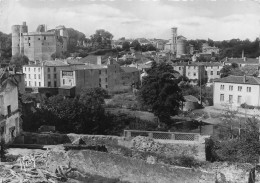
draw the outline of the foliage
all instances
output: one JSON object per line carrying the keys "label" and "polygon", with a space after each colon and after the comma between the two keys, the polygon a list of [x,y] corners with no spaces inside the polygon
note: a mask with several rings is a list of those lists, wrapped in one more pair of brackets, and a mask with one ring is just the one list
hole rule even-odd
{"label": "foliage", "polygon": [[11,38],[12,40],[11,34],[7,34],[3,33],[0,31],[0,51],[1,55],[0,60],[1,62],[5,60],[9,60],[9,62],[12,55],[12,42]]}
{"label": "foliage", "polygon": [[239,69],[237,64],[235,63],[230,64],[232,65],[227,65],[223,66],[223,67],[220,71],[220,76],[222,77],[226,77],[230,75],[243,76],[245,73],[241,70]]}
{"label": "foliage", "polygon": [[28,64],[29,60],[27,56],[21,54],[17,54],[13,56],[10,62],[12,64],[16,67],[16,69],[20,71],[22,70],[22,66]]}
{"label": "foliage", "polygon": [[101,30],[96,30],[95,34],[94,34],[90,36],[90,40],[92,44],[92,47],[96,49],[111,49],[111,43],[113,36],[110,32],[103,30],[105,29],[99,29]]}
{"label": "foliage", "polygon": [[134,48],[135,51],[141,51],[142,48],[138,40],[135,40],[129,45]]}
{"label": "foliage", "polygon": [[75,30],[72,28],[67,28],[69,38],[68,43],[68,51],[69,53],[73,53],[73,52],[77,51],[78,47],[78,44],[81,45],[83,44],[83,42],[86,38],[85,39],[85,34],[76,30]]}
{"label": "foliage", "polygon": [[126,41],[124,41],[122,45],[122,49],[128,51],[129,51],[130,47],[130,42]]}
{"label": "foliage", "polygon": [[173,76],[174,71],[171,65],[164,63],[158,64],[154,62],[151,67],[147,72],[148,76],[144,77],[143,84],[138,94],[138,100],[140,101],[141,105],[151,109],[154,114],[162,121],[167,123],[171,115],[176,115],[179,111],[183,97],[181,93],[181,89],[178,86],[177,80]]}
{"label": "foliage", "polygon": [[150,51],[156,51],[156,47],[153,46],[155,45],[149,44],[145,44],[147,45],[143,45],[142,44],[141,49],[143,52]]}
{"label": "foliage", "polygon": [[58,59],[65,59],[70,56],[69,52],[60,53],[56,53],[56,52],[52,54],[51,57],[53,60]]}
{"label": "foliage", "polygon": [[207,143],[206,147],[209,146],[207,151],[210,151],[212,161],[227,161],[234,162],[249,163],[253,163],[253,164],[257,162],[260,154],[259,132],[259,127],[258,123],[259,121],[254,118],[248,118],[241,133],[241,135],[236,138],[225,140],[220,141],[218,138],[213,138],[209,141]]}

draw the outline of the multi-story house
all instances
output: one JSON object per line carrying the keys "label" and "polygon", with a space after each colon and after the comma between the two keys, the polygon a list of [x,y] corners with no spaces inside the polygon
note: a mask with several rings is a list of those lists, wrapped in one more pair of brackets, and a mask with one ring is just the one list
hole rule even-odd
{"label": "multi-story house", "polygon": [[200,78],[203,84],[204,83],[206,82],[209,83],[209,84],[213,82],[214,79],[220,78],[220,71],[223,67],[223,65],[221,63],[217,62],[191,62],[193,63],[187,62],[179,62],[177,63],[173,63],[172,65],[174,70],[178,72],[182,75],[187,77],[187,78],[191,80],[191,84],[199,84]]}
{"label": "multi-story house", "polygon": [[231,76],[233,75],[226,77],[214,80],[214,92],[213,96],[214,106],[218,107],[221,106],[229,104],[235,107],[239,107],[241,104],[245,103],[249,105],[258,106],[260,106],[260,78],[256,77],[248,76]]}
{"label": "multi-story house", "polygon": [[[60,71],[73,66],[78,65],[85,65],[82,63],[78,63],[71,61],[73,60],[67,61],[60,60],[56,60],[54,61],[45,61],[23,66],[23,72],[25,75],[25,83],[26,87],[31,87],[35,88],[42,87],[48,87],[55,88],[60,87]],[[70,62],[72,63],[67,63]]]}
{"label": "multi-story house", "polygon": [[0,85],[1,83],[0,98],[0,136],[5,139],[5,142],[12,142],[17,135],[21,132],[20,115],[18,107],[18,90],[17,83],[13,82],[15,81],[9,78],[5,79],[1,78]]}

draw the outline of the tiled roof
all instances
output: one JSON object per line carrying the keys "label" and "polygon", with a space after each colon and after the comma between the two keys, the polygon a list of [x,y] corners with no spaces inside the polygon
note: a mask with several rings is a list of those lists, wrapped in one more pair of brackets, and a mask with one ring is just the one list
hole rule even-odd
{"label": "tiled roof", "polygon": [[89,64],[86,65],[75,65],[70,67],[70,70],[78,70],[93,69],[104,69],[108,67],[104,65]]}
{"label": "tiled roof", "polygon": [[46,66],[66,66],[69,65],[64,62],[65,61],[59,60],[52,60],[50,61],[45,61],[44,64]]}
{"label": "tiled roof", "polygon": [[231,63],[246,64],[259,64],[259,62],[260,64],[259,59],[255,58],[245,58],[245,60],[242,58],[227,58],[227,62],[225,58],[223,59],[225,63]]}
{"label": "tiled roof", "polygon": [[199,65],[208,66],[222,66],[222,63],[218,62],[191,62],[189,65],[188,62],[176,62],[171,65],[176,66],[201,66]]}
{"label": "tiled roof", "polygon": [[97,64],[97,57],[99,56],[95,55],[89,55],[79,60],[80,62],[84,63]]}
{"label": "tiled roof", "polygon": [[139,70],[135,67],[120,67],[122,68],[124,72],[128,73],[133,72],[138,72]]}
{"label": "tiled roof", "polygon": [[215,79],[214,82],[232,83],[243,84],[259,85],[260,85],[260,78],[251,76],[236,76],[230,75],[232,76],[223,77],[225,78]]}
{"label": "tiled roof", "polygon": [[199,102],[199,100],[195,97],[191,95],[186,95],[188,96],[184,96],[184,100],[186,101],[193,102]]}

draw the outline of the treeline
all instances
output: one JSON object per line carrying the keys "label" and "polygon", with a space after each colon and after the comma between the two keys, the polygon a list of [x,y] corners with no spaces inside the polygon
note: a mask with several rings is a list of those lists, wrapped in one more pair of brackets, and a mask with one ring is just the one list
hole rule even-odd
{"label": "treeline", "polygon": [[12,56],[12,41],[11,34],[6,34],[2,32],[0,32],[0,60],[1,63],[9,62]]}

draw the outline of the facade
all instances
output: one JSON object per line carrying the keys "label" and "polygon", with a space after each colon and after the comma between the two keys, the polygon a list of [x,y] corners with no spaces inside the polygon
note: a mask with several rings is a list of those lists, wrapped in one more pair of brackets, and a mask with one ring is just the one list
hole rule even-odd
{"label": "facade", "polygon": [[218,79],[214,81],[214,89],[213,98],[214,106],[218,107],[227,105],[231,105],[235,107],[239,107],[241,104],[245,103],[248,105],[256,106],[260,106],[260,78],[256,77],[248,76],[229,76],[224,78]]}
{"label": "facade", "polygon": [[220,71],[223,67],[223,64],[218,62],[178,62],[172,64],[174,70],[180,73],[180,75],[185,76],[189,79],[191,80],[191,84],[200,84],[198,83],[200,79],[200,77],[203,84],[204,82],[208,83],[212,83],[214,79],[216,79],[220,78]]}
{"label": "facade", "polygon": [[0,127],[0,131],[1,137],[3,137],[7,143],[12,142],[17,135],[21,132],[20,115],[18,107],[18,89],[16,83],[12,80],[8,78],[1,82],[0,99]]}
{"label": "facade", "polygon": [[65,27],[63,26],[59,26],[55,28],[57,29],[48,30],[47,32],[45,25],[39,25],[36,31],[34,32],[28,32],[28,28],[25,21],[24,21],[23,25],[13,25],[12,28],[12,55],[19,54],[23,54],[29,58],[29,60],[34,61],[39,61],[50,60],[52,54],[56,54],[59,55],[67,51],[68,37],[68,33]]}
{"label": "facade", "polygon": [[24,65],[23,68],[23,72],[25,75],[25,86],[28,87],[36,88],[41,87],[46,87],[57,88],[61,86],[60,81],[60,71],[71,67],[81,65],[85,65],[82,63],[77,62],[73,62],[72,60],[68,61],[64,60],[57,60],[53,61],[44,61],[29,65]]}

